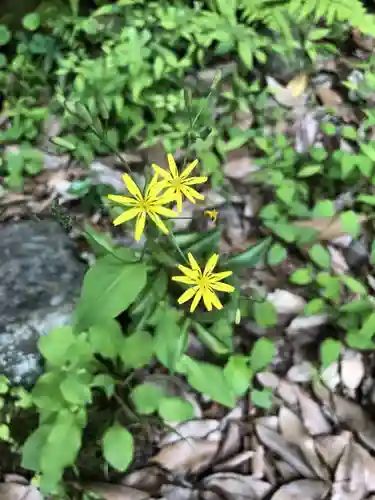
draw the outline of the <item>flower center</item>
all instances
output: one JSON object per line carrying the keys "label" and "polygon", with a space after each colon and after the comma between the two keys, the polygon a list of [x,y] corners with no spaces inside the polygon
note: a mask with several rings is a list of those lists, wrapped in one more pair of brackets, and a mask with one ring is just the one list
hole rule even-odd
{"label": "flower center", "polygon": [[178,176],[178,178],[172,179],[170,182],[171,187],[179,189],[180,187],[181,189],[182,184],[181,180]]}

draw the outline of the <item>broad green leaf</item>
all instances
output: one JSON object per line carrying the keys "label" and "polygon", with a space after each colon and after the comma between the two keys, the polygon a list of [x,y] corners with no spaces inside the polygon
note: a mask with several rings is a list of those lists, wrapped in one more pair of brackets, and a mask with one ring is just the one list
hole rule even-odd
{"label": "broad green leaf", "polygon": [[323,371],[334,362],[338,361],[342,348],[342,343],[332,338],[328,338],[323,341],[320,345],[320,358]]}
{"label": "broad green leaf", "polygon": [[259,338],[255,343],[252,349],[250,357],[250,367],[255,373],[260,371],[267,367],[273,360],[276,354],[276,350],[274,344],[271,340],[264,338]]}
{"label": "broad green leaf", "polygon": [[154,345],[155,349],[155,354],[159,361],[171,371],[174,371],[177,363],[183,354],[187,346],[188,338],[188,334],[187,329],[180,326],[178,322],[179,318],[173,310],[167,309],[156,326]]}
{"label": "broad green leaf", "polygon": [[134,450],[134,440],[132,435],[128,430],[116,423],[108,429],[106,431],[103,437],[103,454],[106,461],[115,469],[124,473],[129,466],[133,458]]}
{"label": "broad green leaf", "polygon": [[147,268],[145,263],[128,264],[118,261],[112,256],[108,255],[97,260],[85,275],[82,291],[76,307],[74,318],[74,326],[77,331],[82,331],[86,330],[91,326],[116,317],[130,306],[136,299],[146,284],[147,276]]}
{"label": "broad green leaf", "polygon": [[358,215],[353,211],[347,211],[340,214],[340,219],[343,231],[347,233],[354,238],[358,237],[361,232],[361,224]]}
{"label": "broad green leaf", "polygon": [[132,399],[138,412],[146,415],[154,413],[158,408],[161,401],[165,396],[164,392],[161,387],[151,383],[146,382],[137,386],[133,390],[131,394]]}
{"label": "broad green leaf", "polygon": [[374,145],[362,143],[359,143],[361,151],[365,154],[370,158],[372,162],[375,162],[375,149]]}
{"label": "broad green leaf", "polygon": [[0,375],[0,394],[5,394],[8,392],[9,388],[9,382],[8,378],[4,375]]}
{"label": "broad green leaf", "polygon": [[108,233],[103,233],[96,230],[91,226],[87,222],[84,227],[84,235],[91,248],[94,250],[95,254],[99,257],[105,256],[108,253],[114,250],[112,242],[111,237]]}
{"label": "broad green leaf", "polygon": [[57,366],[62,365],[67,361],[69,361],[68,352],[70,347],[74,344],[76,339],[70,326],[62,326],[54,329],[47,335],[40,338],[38,345],[40,352],[50,365]]}
{"label": "broad green leaf", "polygon": [[305,305],[304,309],[304,313],[307,315],[312,315],[320,313],[325,310],[325,303],[323,299],[319,298],[316,298],[311,300]]}
{"label": "broad green leaf", "polygon": [[285,223],[281,222],[275,222],[265,221],[265,225],[276,235],[284,241],[288,243],[292,243],[296,240],[297,232],[297,228],[290,224]]}
{"label": "broad green leaf", "polygon": [[362,202],[371,206],[375,206],[375,196],[371,195],[366,195],[362,194],[357,197],[357,201],[358,201]]}
{"label": "broad green leaf", "polygon": [[6,424],[0,424],[0,441],[10,441],[10,430],[8,425]]}
{"label": "broad green leaf", "polygon": [[359,335],[366,338],[371,339],[372,337],[375,333],[375,312],[369,314],[364,322],[363,326],[362,327],[359,332]]}
{"label": "broad green leaf", "polygon": [[77,145],[63,138],[54,136],[56,137],[54,137],[50,139],[52,143],[64,149],[69,151],[73,151],[76,150],[77,146]]}
{"label": "broad green leaf", "polygon": [[224,375],[223,370],[217,366],[204,362],[194,360],[186,356],[184,359],[184,368],[187,375],[188,383],[196,390],[209,397],[214,401],[228,407],[233,408],[236,402],[235,394]]}
{"label": "broad green leaf", "polygon": [[329,269],[331,268],[331,257],[329,251],[321,245],[319,244],[314,244],[308,251],[310,257],[316,265],[322,268]]}
{"label": "broad green leaf", "polygon": [[275,308],[272,303],[267,301],[262,302],[254,302],[253,308],[254,318],[257,324],[262,327],[265,328],[271,327],[277,325],[277,313]]}
{"label": "broad green leaf", "polygon": [[361,335],[359,331],[350,331],[346,336],[346,340],[347,344],[350,348],[362,350],[372,350],[372,352],[375,348],[375,344],[372,339],[366,336]]}
{"label": "broad green leaf", "polygon": [[182,422],[190,419],[194,417],[194,410],[193,406],[189,402],[177,397],[170,397],[161,399],[158,409],[158,413],[162,419],[168,422]]}
{"label": "broad green leaf", "polygon": [[91,393],[89,384],[85,383],[82,378],[77,375],[73,374],[68,374],[60,385],[60,389],[62,394],[66,401],[72,404],[77,405],[83,406],[91,401]]}
{"label": "broad green leaf", "polygon": [[269,265],[277,265],[281,263],[285,260],[287,256],[287,252],[284,246],[281,245],[277,243],[273,245],[272,246],[267,255],[267,260]]}
{"label": "broad green leaf", "polygon": [[115,388],[115,380],[110,375],[104,374],[103,374],[96,375],[91,384],[91,387],[95,388],[99,388],[103,389],[107,397],[111,397],[113,395]]}
{"label": "broad green leaf", "polygon": [[339,275],[339,277],[344,284],[354,293],[361,295],[367,295],[368,293],[367,289],[362,283],[351,276],[342,274],[343,275]]}
{"label": "broad green leaf", "polygon": [[298,285],[306,285],[311,283],[313,278],[312,268],[303,268],[296,270],[290,277],[290,281]]}
{"label": "broad green leaf", "polygon": [[128,337],[124,337],[118,353],[126,368],[140,368],[148,364],[152,358],[154,350],[154,339],[147,331],[137,331]]}
{"label": "broad green leaf", "polygon": [[25,29],[30,30],[28,31],[33,31],[37,30],[40,24],[40,17],[38,13],[37,12],[33,12],[23,17],[22,23]]}
{"label": "broad green leaf", "polygon": [[267,238],[262,241],[250,247],[249,249],[242,253],[238,254],[231,258],[225,264],[230,267],[239,266],[254,267],[262,262],[270,246],[271,242],[271,238]]}
{"label": "broad green leaf", "polygon": [[254,406],[261,408],[268,409],[272,408],[273,401],[272,400],[272,391],[268,389],[265,389],[261,391],[257,390],[252,390],[251,393],[251,401]]}
{"label": "broad green leaf", "polygon": [[321,165],[315,164],[317,165],[309,165],[302,168],[298,173],[298,177],[303,178],[305,178],[310,177],[319,173],[322,171],[322,165]]}
{"label": "broad green leaf", "polygon": [[331,217],[335,215],[336,211],[334,202],[329,200],[323,200],[317,202],[313,210],[312,215],[314,218],[325,217]]}
{"label": "broad green leaf", "polygon": [[91,326],[88,332],[88,338],[89,342],[92,347],[94,352],[103,356],[114,359],[119,355],[119,350],[122,344],[124,338],[121,327],[117,321],[113,319],[109,319],[98,324]]}
{"label": "broad green leaf", "polygon": [[39,426],[36,430],[29,435],[24,444],[22,450],[22,458],[21,465],[24,469],[36,472],[40,472],[40,462],[44,447],[47,441],[49,435],[51,431],[51,425],[44,424]]}
{"label": "broad green leaf", "polygon": [[249,359],[242,355],[232,355],[229,359],[224,368],[224,375],[230,385],[237,396],[243,396],[246,392],[251,386],[253,373],[249,365]]}

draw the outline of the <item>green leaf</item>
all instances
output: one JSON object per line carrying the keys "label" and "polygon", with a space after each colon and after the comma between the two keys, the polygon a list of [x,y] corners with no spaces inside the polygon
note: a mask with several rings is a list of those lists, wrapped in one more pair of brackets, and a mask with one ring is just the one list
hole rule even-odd
{"label": "green leaf", "polygon": [[360,235],[361,231],[361,226],[360,221],[357,214],[353,211],[347,211],[340,214],[340,219],[343,231],[347,233],[354,238],[356,238]]}
{"label": "green leaf", "polygon": [[321,367],[323,370],[338,360],[341,352],[342,346],[341,342],[331,338],[327,338],[320,345],[320,353]]}
{"label": "green leaf", "polygon": [[36,472],[40,472],[40,461],[43,449],[47,441],[49,435],[51,431],[51,425],[44,424],[39,426],[36,430],[29,435],[24,444],[22,450],[22,458],[21,465],[24,469]]}
{"label": "green leaf", "polygon": [[40,17],[38,13],[37,12],[33,12],[23,17],[22,23],[25,29],[29,30],[30,31],[34,31],[38,29],[40,25]]}
{"label": "green leaf", "polygon": [[253,308],[254,318],[257,324],[262,327],[265,328],[271,327],[277,325],[277,313],[275,308],[272,303],[267,301],[262,302],[254,302]]}
{"label": "green leaf", "polygon": [[131,393],[131,397],[135,405],[138,412],[146,415],[154,413],[158,408],[161,401],[165,396],[164,392],[161,387],[151,383],[145,383],[137,386]]}
{"label": "green leaf", "polygon": [[251,368],[255,373],[260,371],[267,367],[273,360],[275,356],[276,352],[275,346],[271,340],[264,338],[259,338],[255,343],[252,349],[250,357],[250,364]]}
{"label": "green leaf", "polygon": [[369,314],[364,322],[363,326],[362,327],[359,332],[359,335],[366,338],[371,339],[372,337],[375,333],[375,312]]}
{"label": "green leaf", "polygon": [[312,213],[313,218],[327,217],[331,217],[335,215],[336,211],[334,202],[333,202],[329,200],[324,200],[316,203]]}
{"label": "green leaf", "polygon": [[307,303],[304,308],[304,313],[307,315],[312,315],[320,313],[325,310],[325,303],[323,299],[319,298],[314,298]]}
{"label": "green leaf", "polygon": [[115,380],[110,375],[104,374],[103,374],[96,375],[91,384],[91,387],[95,388],[99,388],[103,389],[108,398],[112,396],[114,392],[115,388]]}
{"label": "green leaf", "polygon": [[309,165],[302,168],[298,173],[298,177],[303,178],[310,177],[319,173],[322,171],[322,165],[317,165],[319,164],[315,165]]}
{"label": "green leaf", "polygon": [[147,276],[147,266],[143,263],[126,264],[116,259],[112,256],[108,255],[97,260],[85,275],[82,291],[76,307],[74,318],[74,328],[79,331],[84,331],[93,325],[114,318],[127,309],[137,298],[146,284]]}
{"label": "green leaf", "polygon": [[272,246],[267,255],[267,260],[269,265],[277,265],[283,262],[287,257],[287,252],[284,246],[281,245],[277,243],[273,245]]}
{"label": "green leaf", "polygon": [[11,34],[8,28],[5,24],[0,24],[0,46],[4,46],[5,45],[9,42],[11,38]]}
{"label": "green leaf", "polygon": [[0,424],[0,440],[7,442],[7,441],[11,441],[10,434],[10,430],[8,425],[6,424]]}
{"label": "green leaf", "polygon": [[98,324],[91,326],[88,332],[88,338],[89,342],[92,347],[94,352],[103,356],[113,359],[117,357],[124,338],[120,325],[116,320],[109,319]]}
{"label": "green leaf", "polygon": [[4,375],[0,375],[0,394],[5,394],[8,392],[9,388],[9,382],[8,378]]}
{"label": "green leaf", "polygon": [[230,346],[226,342],[219,338],[212,332],[199,323],[194,321],[194,327],[198,336],[201,341],[215,353],[220,355],[221,354],[225,354],[231,351]]}
{"label": "green leaf", "polygon": [[167,309],[158,322],[155,333],[154,347],[156,356],[161,363],[171,371],[175,371],[176,364],[184,353],[187,346],[188,338],[188,333],[186,328],[181,328],[178,322],[179,318],[174,310]]}
{"label": "green leaf", "polygon": [[322,268],[329,269],[331,268],[331,257],[329,251],[321,245],[319,244],[314,244],[308,251],[308,253],[310,257],[316,265]]}
{"label": "green leaf", "polygon": [[41,337],[38,343],[39,350],[44,357],[48,362],[50,364],[54,366],[58,366],[62,365],[69,360],[68,352],[70,347],[75,343],[76,339],[70,326],[61,326],[63,327],[58,327],[52,330],[48,335]]}
{"label": "green leaf", "polygon": [[371,159],[372,162],[375,162],[375,148],[374,146],[370,144],[360,143],[360,150]]}
{"label": "green leaf", "polygon": [[357,201],[358,201],[362,202],[371,206],[375,206],[375,196],[371,195],[366,195],[362,194],[357,197]]}
{"label": "green leaf", "polygon": [[69,374],[63,381],[60,385],[60,389],[62,394],[66,401],[72,404],[77,405],[83,406],[91,401],[91,391],[89,385],[82,380],[78,375],[73,374]]}
{"label": "green leaf", "polygon": [[273,404],[272,397],[272,391],[269,389],[265,389],[261,391],[257,390],[255,390],[251,391],[251,401],[254,406],[261,408],[267,409],[271,409]]}
{"label": "green leaf", "polygon": [[102,257],[109,253],[113,252],[114,248],[112,242],[111,237],[108,233],[104,233],[97,231],[91,226],[87,223],[85,223],[84,230],[84,235],[88,243],[98,257]]}
{"label": "green leaf", "polygon": [[115,469],[121,472],[126,471],[132,461],[134,453],[134,440],[132,435],[128,430],[116,423],[108,429],[106,431],[103,437],[103,454],[106,461]]}
{"label": "green leaf", "polygon": [[296,240],[297,228],[290,224],[279,222],[264,221],[264,224],[276,235],[284,241],[288,243],[292,243]]}
{"label": "green leaf", "polygon": [[64,149],[69,151],[73,151],[76,150],[77,146],[77,145],[63,138],[59,137],[54,137],[49,140],[52,142],[52,143]]}
{"label": "green leaf", "polygon": [[341,280],[353,293],[367,296],[368,292],[366,287],[359,281],[349,275],[345,275],[341,274],[343,275],[338,275]]}
{"label": "green leaf", "polygon": [[232,408],[234,407],[236,402],[235,395],[226,378],[222,369],[217,366],[204,362],[194,360],[186,356],[183,363],[185,371],[187,375],[188,383],[196,390],[209,397],[213,400],[225,406]]}
{"label": "green leaf", "polygon": [[147,365],[151,361],[154,350],[154,339],[147,331],[136,331],[130,336],[123,338],[121,346],[118,353],[126,368],[140,368]]}
{"label": "green leaf", "polygon": [[177,397],[168,397],[161,400],[158,408],[158,412],[160,416],[164,421],[171,422],[182,422],[194,418],[194,410],[193,406],[189,402]]}
{"label": "green leaf", "polygon": [[236,396],[243,396],[251,385],[253,372],[249,366],[249,359],[242,355],[232,355],[229,359],[224,368],[224,375],[231,386]]}
{"label": "green leaf", "polygon": [[245,266],[251,268],[256,266],[262,262],[270,246],[272,240],[271,238],[267,238],[262,241],[251,246],[249,249],[242,253],[236,255],[228,260],[225,264],[229,267],[240,266]]}
{"label": "green leaf", "polygon": [[306,285],[311,283],[313,278],[312,268],[303,268],[296,270],[290,277],[290,281],[298,285]]}

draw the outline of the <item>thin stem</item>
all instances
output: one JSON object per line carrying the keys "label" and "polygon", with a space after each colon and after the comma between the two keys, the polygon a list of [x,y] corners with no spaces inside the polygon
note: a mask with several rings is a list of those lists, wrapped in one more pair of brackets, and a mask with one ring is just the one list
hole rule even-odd
{"label": "thin stem", "polygon": [[182,251],[173,234],[173,233],[169,232],[167,236],[168,236],[171,241],[184,261],[188,263],[188,260]]}

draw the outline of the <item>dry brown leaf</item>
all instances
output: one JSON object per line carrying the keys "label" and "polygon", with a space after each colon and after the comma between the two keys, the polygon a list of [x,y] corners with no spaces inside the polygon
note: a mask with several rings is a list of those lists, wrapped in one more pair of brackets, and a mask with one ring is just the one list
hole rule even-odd
{"label": "dry brown leaf", "polygon": [[286,87],[282,86],[277,80],[270,76],[266,76],[266,80],[268,89],[272,94],[276,102],[283,106],[290,108],[301,107],[305,104],[306,100],[306,96],[304,93],[298,96],[294,96],[291,89]]}
{"label": "dry brown leaf", "polygon": [[227,155],[227,160],[223,167],[224,173],[228,178],[235,179],[251,180],[249,174],[250,174],[259,170],[259,167],[254,161],[251,157],[247,148],[240,148],[236,150],[230,151]]}
{"label": "dry brown leaf", "polygon": [[219,440],[215,441],[192,439],[187,440],[181,440],[166,446],[160,450],[158,454],[152,458],[152,462],[155,463],[168,470],[175,473],[199,473],[207,467],[215,456],[219,448]]}
{"label": "dry brown leaf", "polygon": [[[313,229],[317,231],[316,241],[331,241],[337,238],[348,234],[342,227],[340,218],[338,216],[329,217],[319,218],[307,220],[297,220],[293,221],[293,225],[300,227],[304,227]],[[360,224],[361,224],[369,218],[363,214],[358,214],[358,220]]]}
{"label": "dry brown leaf", "polygon": [[352,439],[351,439],[345,448],[336,469],[332,491],[332,500],[361,500],[366,496],[367,490],[365,481],[364,466],[362,458],[357,452]]}
{"label": "dry brown leaf", "polygon": [[307,302],[301,297],[287,290],[277,289],[267,295],[267,301],[271,302],[275,309],[278,314],[283,315],[296,315],[302,312]]}
{"label": "dry brown leaf", "polygon": [[160,447],[170,444],[181,439],[193,438],[198,439],[202,439],[207,437],[211,433],[219,428],[220,422],[215,419],[203,419],[201,420],[192,420],[179,424],[176,428],[176,432],[169,433],[162,439],[160,443]]}
{"label": "dry brown leaf", "polygon": [[197,500],[197,494],[191,489],[168,484],[162,487],[161,490],[162,497],[160,500]]}
{"label": "dry brown leaf", "polygon": [[94,493],[101,496],[105,500],[151,500],[151,498],[148,494],[137,489],[131,488],[123,485],[119,485],[107,483],[89,483],[87,484],[83,484],[82,487],[84,491]]}
{"label": "dry brown leaf", "polygon": [[151,466],[133,472],[125,476],[121,481],[123,485],[145,491],[151,495],[155,495],[158,494],[160,487],[164,483],[166,479],[165,474],[159,467],[155,466]]}
{"label": "dry brown leaf", "polygon": [[260,441],[268,448],[298,471],[303,477],[310,478],[314,478],[315,474],[306,463],[302,456],[300,451],[294,446],[289,444],[286,439],[276,432],[262,425],[256,424],[256,430]]}
{"label": "dry brown leaf", "polygon": [[320,87],[316,88],[316,93],[324,105],[329,107],[334,108],[343,104],[344,102],[343,98],[335,91],[333,89],[326,87]]}
{"label": "dry brown leaf", "polygon": [[340,458],[345,448],[348,444],[351,438],[351,433],[348,431],[343,431],[340,435],[326,436],[320,436],[315,439],[316,447],[320,455],[324,461],[331,470],[335,469]]}
{"label": "dry brown leaf", "polygon": [[231,456],[239,451],[241,446],[241,435],[240,426],[237,421],[230,421],[228,425],[227,425],[223,434],[222,442],[216,459],[219,461],[227,459],[227,457]]}
{"label": "dry brown leaf", "polygon": [[270,491],[271,486],[268,482],[256,479],[252,476],[249,476],[232,473],[216,473],[204,479],[203,484],[206,490],[212,489],[221,491],[224,493],[229,493],[237,500],[259,500],[265,496]]}
{"label": "dry brown leaf", "polygon": [[271,500],[299,500],[303,499],[308,500],[323,500],[326,496],[330,489],[329,483],[320,480],[304,479],[300,479],[284,485],[283,485],[272,495]]}
{"label": "dry brown leaf", "polygon": [[365,373],[365,368],[361,353],[353,351],[346,350],[340,363],[340,367],[341,377],[342,382],[349,391],[351,396],[354,397],[356,391],[360,385],[364,377]]}
{"label": "dry brown leaf", "polygon": [[279,474],[283,479],[284,481],[288,482],[292,480],[293,479],[297,479],[300,475],[294,468],[285,462],[281,460],[275,460],[275,466]]}
{"label": "dry brown leaf", "polygon": [[324,416],[321,410],[319,405],[309,396],[305,392],[298,388],[297,392],[299,404],[304,425],[310,435],[313,436],[330,433],[332,429],[330,424]]}
{"label": "dry brown leaf", "polygon": [[253,451],[249,450],[248,451],[244,451],[232,457],[227,460],[220,463],[214,466],[213,469],[216,473],[217,472],[232,470],[246,462],[247,462],[253,457],[254,453]]}
{"label": "dry brown leaf", "polygon": [[34,486],[8,482],[10,483],[6,483],[0,484],[0,500],[44,500],[41,494]]}

